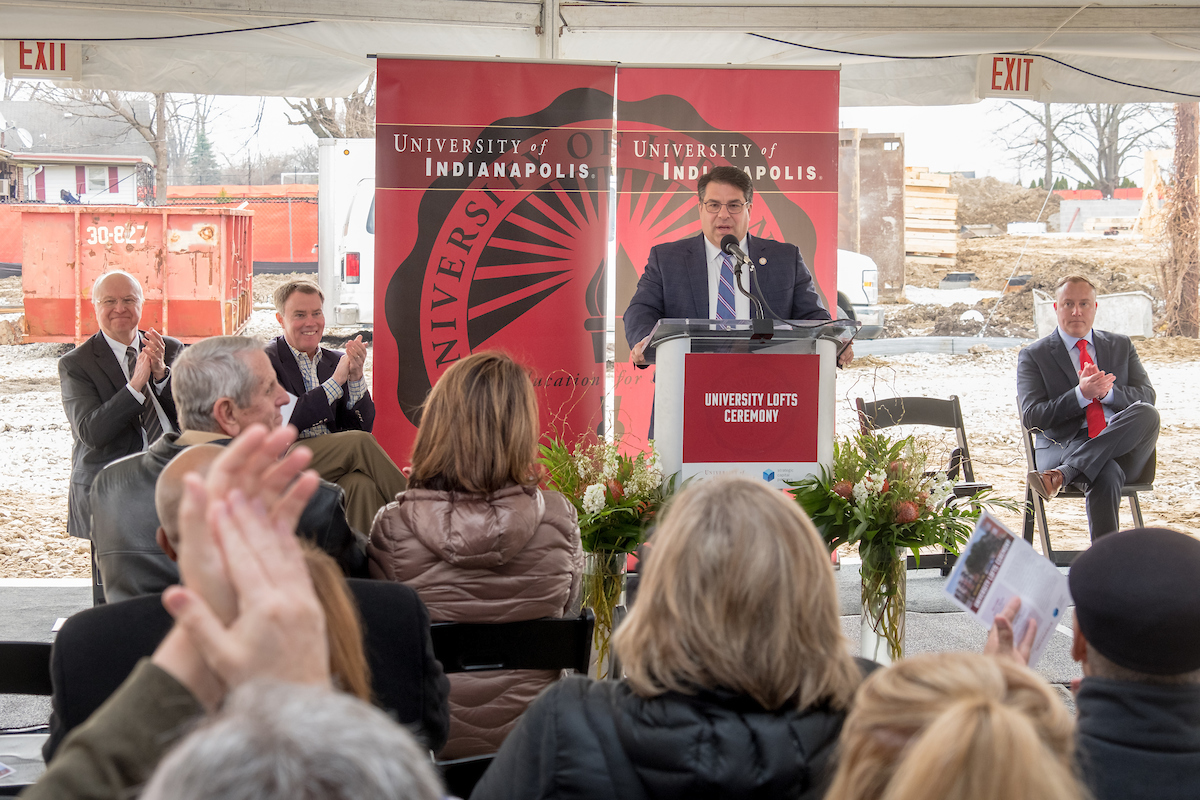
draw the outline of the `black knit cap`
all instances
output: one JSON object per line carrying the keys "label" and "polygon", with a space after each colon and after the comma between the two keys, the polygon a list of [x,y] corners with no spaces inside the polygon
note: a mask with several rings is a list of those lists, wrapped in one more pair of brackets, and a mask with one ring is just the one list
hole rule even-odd
{"label": "black knit cap", "polygon": [[1103,656],[1123,668],[1155,675],[1174,675],[1200,669],[1200,542],[1188,535],[1161,528],[1140,528],[1103,535],[1075,560],[1069,572],[1069,586],[1076,610],[1076,619],[1086,640]]}

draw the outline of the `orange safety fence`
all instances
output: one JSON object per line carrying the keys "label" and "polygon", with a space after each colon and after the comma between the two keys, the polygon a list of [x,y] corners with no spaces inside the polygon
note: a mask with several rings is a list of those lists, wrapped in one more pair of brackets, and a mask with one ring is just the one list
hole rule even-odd
{"label": "orange safety fence", "polygon": [[241,185],[218,186],[178,186],[168,188],[167,205],[236,207],[246,202],[246,209],[254,211],[254,250],[252,258],[257,266],[295,264],[299,270],[315,269],[318,219],[317,189],[315,185],[252,186]]}

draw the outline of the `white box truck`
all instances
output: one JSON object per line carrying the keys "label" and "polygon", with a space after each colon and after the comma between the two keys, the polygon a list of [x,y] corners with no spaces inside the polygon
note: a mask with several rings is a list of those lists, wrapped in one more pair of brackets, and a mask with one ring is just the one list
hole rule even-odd
{"label": "white box truck", "polygon": [[373,327],[374,301],[374,227],[375,139],[322,139],[318,141],[319,153],[318,200],[318,281],[325,296],[326,324],[342,327]]}

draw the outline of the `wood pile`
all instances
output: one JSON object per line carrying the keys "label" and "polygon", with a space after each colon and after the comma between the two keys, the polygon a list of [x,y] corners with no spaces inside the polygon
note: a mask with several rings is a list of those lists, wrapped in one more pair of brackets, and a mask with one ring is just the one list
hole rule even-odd
{"label": "wood pile", "polygon": [[953,269],[955,265],[959,227],[957,221],[958,196],[949,192],[950,175],[932,173],[926,167],[905,167],[905,264],[919,264],[938,268]]}

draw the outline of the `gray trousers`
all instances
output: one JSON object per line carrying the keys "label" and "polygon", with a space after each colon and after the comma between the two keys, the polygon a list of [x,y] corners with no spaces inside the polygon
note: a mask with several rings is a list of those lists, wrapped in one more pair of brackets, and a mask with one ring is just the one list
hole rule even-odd
{"label": "gray trousers", "polygon": [[1159,432],[1159,414],[1153,406],[1143,402],[1137,402],[1114,415],[1100,435],[1089,439],[1086,428],[1082,428],[1072,440],[1039,448],[1034,456],[1039,470],[1062,469],[1067,483],[1072,483],[1085,492],[1086,509],[1091,538],[1119,530],[1119,511],[1122,486],[1141,477],[1155,449]]}

